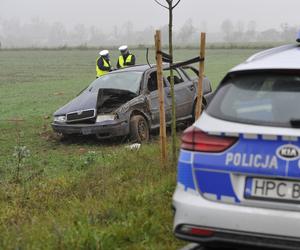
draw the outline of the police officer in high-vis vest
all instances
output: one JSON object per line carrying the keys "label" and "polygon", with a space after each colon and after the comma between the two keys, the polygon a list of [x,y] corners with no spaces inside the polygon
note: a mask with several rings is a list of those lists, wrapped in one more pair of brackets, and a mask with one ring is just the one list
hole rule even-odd
{"label": "police officer in high-vis vest", "polygon": [[117,66],[118,70],[120,68],[123,68],[127,66],[135,65],[135,56],[129,52],[127,44],[119,47],[119,50],[121,54],[118,59]]}
{"label": "police officer in high-vis vest", "polygon": [[96,60],[96,78],[100,77],[101,76],[106,74],[112,70],[111,67],[111,65],[109,57],[109,51],[107,50],[103,50],[99,52],[100,57]]}

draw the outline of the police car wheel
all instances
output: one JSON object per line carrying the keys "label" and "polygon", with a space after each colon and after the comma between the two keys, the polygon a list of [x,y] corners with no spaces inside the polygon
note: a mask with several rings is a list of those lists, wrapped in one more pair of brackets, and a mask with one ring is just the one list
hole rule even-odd
{"label": "police car wheel", "polygon": [[143,116],[141,115],[136,115],[132,117],[131,116],[130,125],[130,137],[132,141],[139,142],[147,142],[149,139],[149,127],[147,122]]}

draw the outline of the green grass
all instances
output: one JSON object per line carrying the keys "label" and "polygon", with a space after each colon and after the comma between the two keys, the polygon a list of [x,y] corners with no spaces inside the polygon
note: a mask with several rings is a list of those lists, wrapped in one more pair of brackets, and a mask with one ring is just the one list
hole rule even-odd
{"label": "green grass", "polygon": [[[0,236],[0,249],[176,249],[185,244],[172,236],[172,222],[171,199],[176,183],[176,169],[169,168],[164,170],[160,169],[158,141],[155,137],[149,144],[143,145],[139,151],[128,151],[125,147],[126,143],[110,142],[99,142],[90,137],[61,141],[52,131],[50,126],[52,113],[72,98],[95,78],[95,61],[98,51],[88,50],[18,50],[14,51],[0,51]],[[215,88],[226,72],[233,66],[256,51],[251,49],[219,50],[207,50],[205,70]],[[24,163],[18,164],[18,158],[13,155],[15,146],[25,145],[31,152]],[[175,50],[175,60],[178,61],[197,56],[198,50]],[[141,50],[135,50],[138,63],[145,63],[145,53]],[[112,52],[113,64],[116,64],[117,52]],[[153,59],[153,51],[149,54]]]}

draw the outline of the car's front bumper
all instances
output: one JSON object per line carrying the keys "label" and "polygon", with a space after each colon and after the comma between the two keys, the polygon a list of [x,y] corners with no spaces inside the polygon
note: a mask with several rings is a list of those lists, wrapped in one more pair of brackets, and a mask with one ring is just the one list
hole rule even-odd
{"label": "car's front bumper", "polygon": [[[194,191],[185,190],[183,186],[178,185],[173,197],[173,205],[175,210],[174,227],[174,232],[177,237],[190,241],[205,243],[238,244],[253,245],[263,247],[271,247],[274,249],[300,249],[300,213],[295,211],[287,211],[271,209],[251,207],[221,203],[207,200]],[[190,225],[213,230],[216,233],[212,236],[206,237],[202,237],[184,233],[180,228],[184,225]]]}
{"label": "car's front bumper", "polygon": [[121,121],[114,121],[110,123],[106,123],[84,124],[75,124],[57,123],[53,122],[51,125],[54,131],[58,133],[67,134],[77,134],[88,135],[93,134],[97,135],[98,138],[109,138],[128,135],[129,133],[129,126],[128,121],[125,120]]}

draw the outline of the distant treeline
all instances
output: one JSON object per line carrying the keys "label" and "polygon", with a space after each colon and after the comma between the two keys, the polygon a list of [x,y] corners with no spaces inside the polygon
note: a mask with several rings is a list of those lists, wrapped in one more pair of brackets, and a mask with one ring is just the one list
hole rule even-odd
{"label": "distant treeline", "polygon": [[[58,22],[50,24],[41,19],[37,18],[28,23],[24,24],[15,19],[11,20],[0,19],[0,48],[14,48],[74,49],[105,48],[115,46],[116,48],[124,43],[139,48],[153,46],[154,42],[155,27],[151,26],[139,31],[135,30],[132,22],[128,21],[119,26],[112,27],[110,32],[105,32],[95,26],[87,26],[80,24],[69,30],[61,23]],[[211,48],[260,48],[269,47],[268,44],[289,43],[295,40],[298,29],[298,26],[292,26],[286,23],[281,24],[280,27],[257,31],[257,22],[253,21],[246,23],[240,22],[234,22],[228,19],[220,23],[220,32],[210,32],[204,20],[198,27],[194,25],[192,19],[188,19],[182,26],[174,30],[174,44],[181,47],[196,48],[199,44],[199,33],[203,31],[207,33],[207,40]],[[168,24],[159,28],[162,32],[162,40],[163,44],[168,44]]]}
{"label": "distant treeline", "polygon": [[[261,42],[243,43],[228,43],[225,42],[221,43],[209,43],[206,45],[206,49],[265,49],[274,47],[282,45],[286,44],[285,43],[281,42],[272,43],[264,42],[266,43]],[[4,51],[8,51],[29,50],[50,50],[48,51],[55,50],[99,50],[99,48],[97,47],[84,45],[78,46],[68,46],[64,45],[66,46],[50,47],[29,47],[7,48],[3,48],[0,50]],[[146,50],[147,48],[151,50],[154,50],[154,46],[140,45],[131,45],[130,48],[132,50]],[[175,44],[174,49],[196,49],[200,48],[195,45],[176,45]],[[112,50],[116,50],[119,48],[116,46],[102,46],[107,49]],[[164,44],[163,49],[167,49],[169,48],[165,45]]]}

